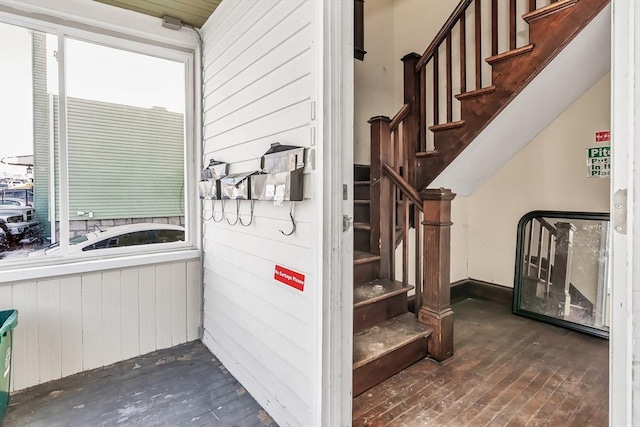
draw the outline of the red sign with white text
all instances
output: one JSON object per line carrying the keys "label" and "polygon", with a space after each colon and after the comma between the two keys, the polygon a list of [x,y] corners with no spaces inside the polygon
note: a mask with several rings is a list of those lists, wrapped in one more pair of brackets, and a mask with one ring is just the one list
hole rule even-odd
{"label": "red sign with white text", "polygon": [[282,266],[276,265],[274,275],[274,279],[278,281],[301,291],[303,291],[304,287],[305,275],[288,269]]}
{"label": "red sign with white text", "polygon": [[599,143],[604,142],[610,142],[610,131],[601,131],[595,133],[595,142]]}

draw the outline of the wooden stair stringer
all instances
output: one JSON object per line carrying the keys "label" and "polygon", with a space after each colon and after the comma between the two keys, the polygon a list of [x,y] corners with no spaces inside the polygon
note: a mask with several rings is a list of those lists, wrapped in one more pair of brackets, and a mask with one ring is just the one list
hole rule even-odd
{"label": "wooden stair stringer", "polygon": [[535,46],[525,54],[510,56],[492,65],[492,81],[495,91],[481,92],[481,96],[461,97],[461,119],[466,123],[457,129],[438,132],[434,136],[435,146],[439,155],[416,159],[417,178],[421,188],[427,187],[501,112],[575,37],[587,25],[609,4],[610,0],[564,0],[573,4],[551,10],[530,22],[530,44]]}

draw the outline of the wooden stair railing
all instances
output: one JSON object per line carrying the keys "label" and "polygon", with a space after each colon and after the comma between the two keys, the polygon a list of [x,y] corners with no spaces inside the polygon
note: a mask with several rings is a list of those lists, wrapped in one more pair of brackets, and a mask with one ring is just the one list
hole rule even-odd
{"label": "wooden stair railing", "polygon": [[[380,278],[395,280],[400,275],[399,279],[405,287],[410,281],[410,258],[413,251],[413,277],[415,289],[416,315],[420,322],[429,325],[433,330],[428,339],[428,355],[439,362],[453,355],[453,313],[450,307],[450,222],[451,200],[456,196],[447,189],[426,189],[419,193],[400,173],[401,165],[405,171],[408,163],[405,124],[408,108],[402,108],[393,119],[382,116],[370,119],[372,148],[371,171],[371,250],[380,255]],[[396,272],[396,243],[398,232],[403,235],[400,252],[401,272]],[[416,227],[412,251],[409,245],[410,222]],[[396,201],[400,201],[400,209],[386,208],[396,205]],[[399,222],[396,217],[398,210],[402,218]],[[413,205],[413,221],[409,221]],[[399,231],[395,224],[401,224]],[[377,211],[380,215],[372,215]]]}
{"label": "wooden stair railing", "polygon": [[406,156],[409,166],[403,177],[416,188],[425,188],[573,38],[608,4],[610,0],[461,0],[423,54],[411,53],[404,57],[404,108],[404,133],[409,146]]}

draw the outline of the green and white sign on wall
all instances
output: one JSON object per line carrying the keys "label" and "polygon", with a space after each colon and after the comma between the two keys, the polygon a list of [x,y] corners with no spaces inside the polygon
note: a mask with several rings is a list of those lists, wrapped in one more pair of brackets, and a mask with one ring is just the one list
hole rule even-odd
{"label": "green and white sign on wall", "polygon": [[603,146],[599,147],[595,147],[587,148],[587,160],[588,178],[609,178],[611,174],[611,164],[610,160],[611,148],[610,146]]}

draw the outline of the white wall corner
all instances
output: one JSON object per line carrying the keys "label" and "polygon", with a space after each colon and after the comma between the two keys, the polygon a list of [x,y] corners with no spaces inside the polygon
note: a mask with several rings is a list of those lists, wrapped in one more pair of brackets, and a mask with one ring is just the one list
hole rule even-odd
{"label": "white wall corner", "polygon": [[[609,423],[613,426],[640,425],[640,333],[640,214],[637,209],[640,196],[640,117],[640,6],[637,1],[613,0],[612,36],[612,166],[611,210],[613,222],[611,256],[612,321],[610,343]],[[617,192],[627,190],[627,204],[614,199]],[[615,213],[626,206],[626,216],[619,216]],[[617,207],[617,202],[623,206]]]}
{"label": "white wall corner", "polygon": [[322,145],[322,184],[317,194],[323,194],[321,215],[322,219],[322,276],[321,314],[320,333],[322,337],[321,352],[321,400],[316,404],[320,417],[316,419],[317,425],[330,426],[351,426],[352,416],[352,352],[353,268],[352,264],[353,230],[342,231],[342,215],[353,215],[353,194],[343,201],[341,188],[345,184],[352,189],[353,175],[353,108],[354,90],[353,67],[353,4],[349,2],[318,2],[317,8],[322,23],[319,27],[318,41],[321,45],[318,50],[318,65],[323,71],[319,118],[319,140]]}

